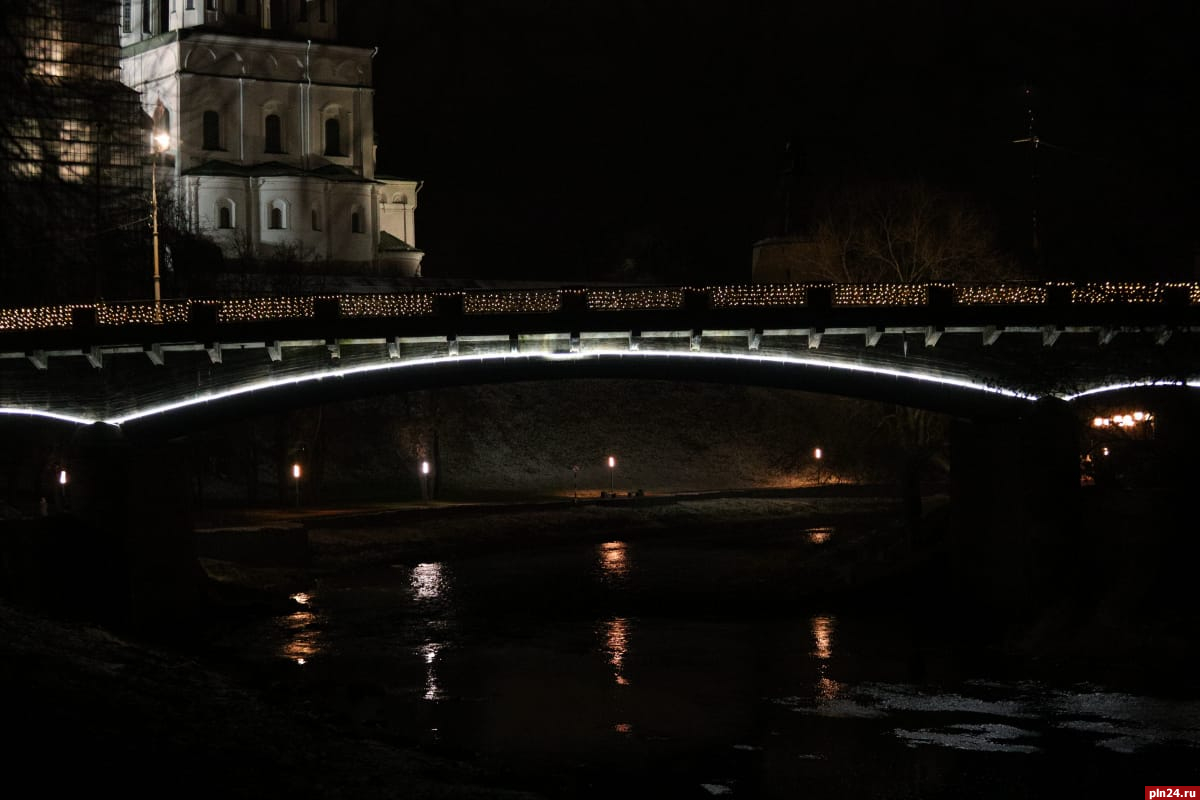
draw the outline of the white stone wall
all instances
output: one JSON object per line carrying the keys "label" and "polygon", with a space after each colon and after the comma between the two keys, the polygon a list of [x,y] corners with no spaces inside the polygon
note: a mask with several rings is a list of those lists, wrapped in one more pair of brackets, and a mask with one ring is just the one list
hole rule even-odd
{"label": "white stone wall", "polygon": [[415,212],[417,205],[418,181],[382,180],[378,189],[380,216],[380,229],[415,247],[416,236],[415,221]]}
{"label": "white stone wall", "polygon": [[[380,230],[414,246],[418,182],[389,180],[376,185],[371,50],[322,43],[282,41],[221,33],[193,32],[146,49],[144,44],[127,50],[122,63],[123,81],[142,93],[144,109],[151,115],[160,100],[168,111],[171,145],[163,160],[172,167],[177,202],[187,211],[192,229],[215,240],[229,257],[247,254],[266,256],[283,247],[296,248],[302,255],[340,262],[375,263]],[[266,174],[252,177],[185,174],[226,169],[208,162],[223,162],[245,168],[276,162],[285,169],[314,170],[333,165],[348,170],[363,181],[329,179],[310,175]],[[279,117],[279,152],[268,152],[267,116]],[[337,148],[328,147],[329,120],[335,120],[339,139]]]}

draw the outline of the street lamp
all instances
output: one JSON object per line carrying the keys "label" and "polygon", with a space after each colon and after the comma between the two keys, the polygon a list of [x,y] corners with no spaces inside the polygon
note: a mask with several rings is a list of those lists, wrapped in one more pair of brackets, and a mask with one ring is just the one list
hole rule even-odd
{"label": "street lamp", "polygon": [[615,466],[616,462],[614,456],[608,456],[608,466],[610,470],[610,493],[612,493],[614,488],[614,484]]}
{"label": "street lamp", "polygon": [[821,484],[821,461],[823,457],[823,453],[822,448],[818,447],[814,449],[813,455],[816,463],[816,483]]}
{"label": "street lamp", "polygon": [[293,463],[292,468],[292,475],[295,481],[295,497],[296,507],[299,507],[300,503],[300,483],[302,472],[300,463]]}
{"label": "street lamp", "polygon": [[60,486],[60,506],[65,508],[65,498],[66,488],[68,481],[68,472],[64,469],[60,469],[58,477],[58,482]]}
{"label": "street lamp", "polygon": [[423,500],[429,500],[429,486],[430,464],[426,459],[421,462],[422,488]]}
{"label": "street lamp", "polygon": [[169,133],[161,129],[156,129],[152,137],[153,160],[151,177],[152,189],[151,197],[152,205],[153,272],[153,284],[155,308],[155,322],[161,322],[160,258],[159,253],[158,209],[157,190],[157,172],[159,161],[159,156],[169,148],[171,141]]}

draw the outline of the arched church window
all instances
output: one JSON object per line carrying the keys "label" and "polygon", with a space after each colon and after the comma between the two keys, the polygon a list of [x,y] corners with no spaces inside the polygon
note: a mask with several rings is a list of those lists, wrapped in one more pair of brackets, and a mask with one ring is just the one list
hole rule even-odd
{"label": "arched church window", "polygon": [[281,120],[278,114],[270,113],[265,118],[265,139],[264,152],[278,154],[284,152],[282,146],[282,131]]}
{"label": "arched church window", "polygon": [[340,121],[335,117],[326,119],[324,124],[325,140],[325,147],[324,154],[330,156],[340,156],[344,154],[342,150],[340,138]]}
{"label": "arched church window", "polygon": [[235,225],[234,210],[233,205],[231,200],[225,199],[219,202],[218,209],[218,228],[223,229],[232,229]]}
{"label": "arched church window", "polygon": [[206,150],[221,150],[221,138],[220,115],[217,111],[208,110],[203,113],[202,148]]}
{"label": "arched church window", "polygon": [[351,232],[357,234],[363,233],[362,214],[360,210],[356,209],[352,211],[351,218]]}

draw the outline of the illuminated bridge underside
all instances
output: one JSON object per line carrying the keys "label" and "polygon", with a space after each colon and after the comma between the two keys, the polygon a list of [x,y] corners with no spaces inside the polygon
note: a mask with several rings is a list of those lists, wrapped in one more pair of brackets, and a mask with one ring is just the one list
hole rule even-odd
{"label": "illuminated bridge underside", "polygon": [[230,414],[244,414],[343,398],[441,385],[552,378],[620,377],[738,382],[881,399],[963,415],[1018,414],[1039,397],[1073,398],[1111,386],[1152,383],[1196,385],[1200,370],[1200,305],[1195,287],[1183,285],[1170,292],[1068,294],[1065,302],[1053,302],[1053,291],[1005,288],[1009,302],[975,303],[963,287],[874,287],[888,303],[844,302],[828,287],[743,287],[553,290],[295,298],[164,304],[155,323],[153,305],[88,306],[0,311],[0,404],[7,413],[47,415],[83,423],[102,421],[148,431],[192,426]]}

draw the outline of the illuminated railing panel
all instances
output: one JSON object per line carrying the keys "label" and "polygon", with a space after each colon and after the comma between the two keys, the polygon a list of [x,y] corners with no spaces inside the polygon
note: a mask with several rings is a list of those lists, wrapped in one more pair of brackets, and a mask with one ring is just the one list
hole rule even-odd
{"label": "illuminated railing panel", "polygon": [[953,285],[954,303],[961,305],[1028,305],[1045,304],[1047,296],[1046,286],[1014,284],[1010,285]]}
{"label": "illuminated railing panel", "polygon": [[807,301],[808,286],[803,284],[762,284],[758,285],[718,286],[709,288],[713,308],[774,307],[803,306]]}
{"label": "illuminated railing panel", "polygon": [[190,304],[182,300],[181,302],[162,303],[157,309],[153,303],[99,303],[92,306],[82,306],[78,308],[93,308],[96,313],[96,324],[107,326],[117,326],[133,324],[153,324],[158,321],[165,323],[187,322]]}
{"label": "illuminated railing panel", "polygon": [[347,317],[397,317],[430,315],[434,312],[434,295],[411,293],[391,295],[343,295],[338,298],[341,315]]}
{"label": "illuminated railing panel", "polygon": [[833,302],[834,306],[905,306],[924,305],[928,302],[928,284],[834,284],[832,288]]}
{"label": "illuminated railing panel", "polygon": [[281,297],[279,298],[258,298],[232,299],[221,301],[217,314],[217,321],[221,323],[302,318],[312,318],[314,314],[314,297]]}
{"label": "illuminated railing panel", "polygon": [[0,330],[28,330],[62,328],[70,328],[72,323],[72,306],[48,306],[44,307],[0,309]]}
{"label": "illuminated railing panel", "polygon": [[1075,285],[1072,289],[1072,303],[1124,303],[1128,304],[1159,303],[1163,302],[1165,291],[1163,284],[1111,283],[1099,283]]}
{"label": "illuminated railing panel", "polygon": [[467,292],[463,294],[463,312],[469,314],[508,313],[550,313],[560,309],[560,292],[556,290],[521,290],[510,291]]}
{"label": "illuminated railing panel", "polygon": [[607,289],[588,290],[587,295],[587,305],[590,310],[640,310],[677,309],[683,306],[684,288],[669,288]]}

